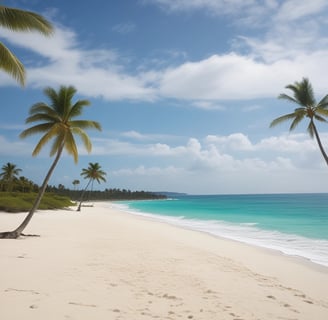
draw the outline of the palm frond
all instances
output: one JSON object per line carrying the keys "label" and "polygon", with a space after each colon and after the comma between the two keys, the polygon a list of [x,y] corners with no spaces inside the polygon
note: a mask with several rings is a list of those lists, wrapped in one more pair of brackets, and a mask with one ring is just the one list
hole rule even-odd
{"label": "palm frond", "polygon": [[49,99],[51,103],[50,102],[50,107],[58,113],[55,106],[57,106],[59,104],[58,100],[58,96],[56,90],[50,87],[46,87],[43,91],[44,93]]}
{"label": "palm frond", "polygon": [[288,100],[298,104],[304,107],[313,107],[316,103],[314,96],[313,89],[311,84],[307,78],[303,78],[302,81],[287,85],[286,88],[287,89],[291,90],[293,93],[293,98],[285,94],[281,94],[278,98]]}
{"label": "palm frond", "polygon": [[39,124],[24,130],[24,131],[20,133],[19,137],[21,138],[25,138],[32,135],[41,133],[49,131],[52,128],[53,124],[54,123],[41,123],[43,124]]}
{"label": "palm frond", "polygon": [[78,100],[73,106],[72,101],[73,97],[76,92],[75,88],[71,86],[61,86],[58,91],[55,90],[49,87],[44,89],[44,92],[51,102],[50,105],[40,102],[33,105],[30,109],[30,115],[26,121],[27,123],[34,122],[44,122],[34,126],[23,131],[20,136],[21,138],[38,133],[45,133],[33,151],[33,155],[37,155],[40,151],[42,147],[52,139],[54,139],[49,156],[55,155],[63,146],[69,154],[73,156],[75,162],[78,162],[78,152],[74,136],[75,135],[79,136],[81,139],[88,152],[90,152],[92,145],[90,140],[84,129],[94,128],[100,130],[102,129],[99,123],[95,121],[83,120],[71,120],[75,117],[81,114],[83,106],[89,105],[89,101],[85,100]]}
{"label": "palm frond", "polygon": [[101,170],[99,170],[97,175],[96,180],[98,183],[102,183],[100,181],[106,182],[106,178],[103,176],[107,174],[103,171]]}
{"label": "palm frond", "polygon": [[73,156],[75,164],[76,163],[78,162],[78,151],[74,137],[72,134],[72,132],[68,131],[66,136],[65,143],[65,149],[69,154]]}
{"label": "palm frond", "polygon": [[328,108],[328,94],[326,95],[321,99],[317,105],[317,109],[324,109]]}
{"label": "palm frond", "polygon": [[58,153],[58,151],[62,148],[65,143],[65,137],[67,133],[67,130],[58,130],[57,128],[57,132],[55,136],[54,135],[54,140],[52,144],[50,152],[50,156],[53,156]]}
{"label": "palm frond", "polygon": [[23,65],[19,60],[4,44],[0,42],[0,68],[4,70],[4,71],[12,76],[21,86],[25,86],[25,69]]}
{"label": "palm frond", "polygon": [[96,129],[100,131],[102,130],[100,123],[96,122],[97,121],[83,120],[72,120],[74,121],[70,121],[69,123],[71,127],[78,127],[84,129]]}
{"label": "palm frond", "polygon": [[318,108],[315,113],[324,117],[328,117],[328,109],[322,108]]}
{"label": "palm frond", "polygon": [[47,36],[52,34],[54,30],[52,24],[40,15],[36,13],[19,9],[6,7],[4,6],[0,6],[0,26],[16,31],[37,31]]}
{"label": "palm frond", "polygon": [[287,101],[298,104],[298,101],[294,98],[286,94],[283,93],[279,95],[278,98],[279,99],[287,100]]}
{"label": "palm frond", "polygon": [[80,127],[72,127],[71,129],[72,133],[78,135],[82,141],[82,142],[88,153],[90,153],[92,149],[92,145],[89,137],[84,130]]}
{"label": "palm frond", "polygon": [[90,101],[88,100],[78,100],[72,107],[70,111],[69,117],[72,118],[76,117],[82,114],[83,108],[90,105]]}
{"label": "palm frond", "polygon": [[328,122],[327,119],[326,119],[318,114],[315,114],[314,117],[314,119],[320,122]]}
{"label": "palm frond", "polygon": [[294,113],[289,113],[291,114],[287,114],[277,118],[273,120],[270,124],[270,128],[280,124],[296,117],[296,114]]}
{"label": "palm frond", "polygon": [[105,182],[107,180],[105,179],[106,173],[102,170],[101,169],[101,165],[100,167],[99,163],[89,163],[89,165],[87,169],[82,169],[81,177],[82,175],[85,179],[87,178],[93,180],[91,181],[96,180],[99,184],[101,180]]}
{"label": "palm frond", "polygon": [[39,114],[35,114],[27,118],[25,121],[26,125],[28,123],[44,121],[50,123],[54,123],[59,122],[59,119],[54,119],[52,115],[47,114],[43,113],[37,113]]}
{"label": "palm frond", "polygon": [[34,104],[30,109],[29,114],[33,115],[34,114],[38,113],[42,113],[51,115],[54,119],[56,118],[60,119],[60,117],[56,111],[50,106],[49,106],[43,102],[41,102]]}
{"label": "palm frond", "polygon": [[72,86],[61,86],[58,92],[58,106],[55,107],[58,108],[59,112],[62,116],[64,119],[68,120],[70,116],[70,111],[72,107],[72,101],[73,97],[76,92],[76,89]]}
{"label": "palm frond", "polygon": [[52,127],[52,128],[43,135],[37,144],[35,148],[32,153],[32,156],[35,156],[39,154],[41,150],[50,140],[56,136],[57,132],[57,128]]}
{"label": "palm frond", "polygon": [[298,125],[304,118],[304,113],[298,113],[292,122],[290,126],[290,129],[289,130],[291,131],[295,129]]}

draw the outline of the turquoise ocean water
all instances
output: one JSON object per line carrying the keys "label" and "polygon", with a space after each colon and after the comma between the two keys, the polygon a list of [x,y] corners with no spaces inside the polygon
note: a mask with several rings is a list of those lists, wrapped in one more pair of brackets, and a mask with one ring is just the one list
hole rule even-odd
{"label": "turquoise ocean water", "polygon": [[328,194],[274,194],[266,195],[203,195],[199,196],[191,195],[183,195],[164,200],[140,201],[128,201],[115,203],[122,209],[131,213],[143,215],[182,227],[209,233],[210,234],[280,251],[286,254],[303,257],[321,265],[328,266]]}

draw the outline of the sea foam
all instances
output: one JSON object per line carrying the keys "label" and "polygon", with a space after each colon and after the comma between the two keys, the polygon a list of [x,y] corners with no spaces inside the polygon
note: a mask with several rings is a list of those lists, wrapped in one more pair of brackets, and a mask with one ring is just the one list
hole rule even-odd
{"label": "sea foam", "polygon": [[253,222],[245,223],[230,223],[225,221],[215,220],[209,220],[187,219],[183,216],[167,216],[147,213],[132,209],[126,204],[114,204],[114,206],[126,212],[147,217],[154,220],[160,221],[181,227],[210,234],[214,236],[225,238],[260,247],[276,250],[285,254],[304,258],[321,265],[328,267],[328,240],[312,239],[292,234],[288,234],[277,231],[266,230],[260,229],[256,227],[257,223]]}

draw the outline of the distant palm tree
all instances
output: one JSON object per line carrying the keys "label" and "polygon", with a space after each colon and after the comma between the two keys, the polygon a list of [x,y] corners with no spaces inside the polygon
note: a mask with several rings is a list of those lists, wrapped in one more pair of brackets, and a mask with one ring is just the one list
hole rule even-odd
{"label": "distant palm tree", "polygon": [[80,211],[83,200],[84,195],[90,184],[90,182],[92,187],[95,180],[99,183],[101,183],[101,181],[106,182],[105,178],[106,174],[102,169],[101,171],[101,166],[97,163],[89,163],[89,165],[87,169],[82,169],[82,173],[81,174],[85,179],[89,179],[87,184],[85,188],[82,193],[80,202],[77,211]]}
{"label": "distant palm tree", "polygon": [[33,182],[28,179],[25,177],[21,176],[18,181],[19,187],[18,185],[19,191],[24,192],[31,192],[33,189]]}
{"label": "distant palm tree", "polygon": [[40,102],[33,105],[30,110],[30,116],[26,119],[26,123],[37,122],[42,122],[23,131],[20,135],[21,138],[40,133],[44,133],[31,155],[36,156],[47,143],[51,140],[53,141],[50,153],[50,156],[56,156],[45,178],[33,205],[27,216],[22,223],[15,231],[0,233],[0,238],[16,238],[20,236],[32,217],[39,205],[47,186],[49,180],[64,150],[73,157],[76,164],[78,160],[78,152],[74,136],[75,135],[80,137],[88,152],[91,152],[92,145],[90,140],[84,129],[94,128],[100,130],[102,129],[98,122],[86,120],[75,120],[73,119],[81,115],[84,107],[91,103],[87,100],[79,100],[73,104],[72,100],[76,91],[75,87],[69,86],[61,86],[58,92],[49,87],[44,90],[45,95],[50,99],[50,105]]}
{"label": "distant palm tree", "polygon": [[6,191],[11,192],[13,187],[13,183],[15,179],[19,176],[19,174],[22,170],[18,168],[17,167],[15,164],[11,163],[8,162],[7,164],[2,166],[2,172],[0,173],[0,177],[7,186]]}
{"label": "distant palm tree", "polygon": [[[0,5],[0,26],[15,31],[37,31],[47,36],[53,34],[53,28],[50,22],[40,15],[33,12],[12,8]],[[23,65],[17,57],[0,41],[0,68],[9,74],[15,79],[24,87],[25,81],[25,69]]]}
{"label": "distant palm tree", "polygon": [[75,190],[76,190],[76,186],[80,184],[80,181],[76,179],[75,180],[74,179],[72,183],[73,185]]}
{"label": "distant palm tree", "polygon": [[309,119],[309,124],[307,130],[311,138],[315,137],[322,155],[328,166],[328,157],[322,145],[319,135],[318,131],[315,125],[314,120],[321,122],[328,122],[324,117],[328,117],[328,95],[326,95],[317,103],[314,96],[313,89],[311,84],[307,78],[303,78],[301,82],[296,82],[293,84],[287,85],[286,88],[292,90],[293,94],[292,97],[286,94],[280,94],[278,98],[286,100],[299,105],[299,107],[295,109],[293,113],[290,113],[282,116],[275,119],[271,122],[270,127],[273,127],[285,121],[292,120],[290,127],[290,131],[294,130],[297,126],[305,117]]}

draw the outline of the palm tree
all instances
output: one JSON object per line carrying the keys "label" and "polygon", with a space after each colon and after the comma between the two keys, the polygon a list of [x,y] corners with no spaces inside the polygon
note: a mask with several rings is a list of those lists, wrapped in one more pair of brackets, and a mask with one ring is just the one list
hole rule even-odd
{"label": "palm tree", "polygon": [[286,88],[291,90],[294,93],[292,97],[286,94],[280,94],[278,98],[286,100],[299,105],[293,112],[282,116],[275,119],[271,122],[270,127],[273,127],[285,121],[292,120],[290,127],[290,131],[294,130],[301,121],[306,117],[310,121],[308,125],[307,130],[311,138],[315,137],[318,144],[320,150],[328,166],[328,157],[322,145],[319,135],[318,131],[315,125],[314,120],[321,122],[328,122],[324,117],[328,117],[328,95],[326,95],[317,103],[313,93],[313,89],[311,84],[307,78],[303,78],[301,82],[296,82],[293,84],[287,85]]}
{"label": "palm tree", "polygon": [[33,185],[34,185],[32,181],[31,181],[25,177],[21,176],[18,181],[18,190],[22,192],[31,192],[33,189]]}
{"label": "palm tree", "polygon": [[19,174],[22,170],[18,168],[17,167],[15,164],[8,162],[7,164],[2,166],[2,172],[0,173],[0,177],[7,186],[6,191],[11,192],[13,187],[13,183],[15,179],[19,176]]}
{"label": "palm tree", "polygon": [[[50,22],[49,22],[44,18],[40,15],[33,12],[12,8],[0,5],[0,26],[1,26],[14,31],[37,31],[46,36],[53,34],[53,28]],[[15,79],[24,87],[25,81],[25,70],[23,65],[17,57],[0,41],[0,68],[9,74]]]}
{"label": "palm tree", "polygon": [[76,91],[75,87],[69,86],[61,86],[57,92],[53,89],[49,87],[44,90],[44,94],[48,97],[51,103],[49,105],[43,102],[36,103],[30,109],[30,116],[26,119],[26,123],[41,122],[23,131],[20,135],[21,139],[32,135],[42,133],[43,135],[33,151],[32,156],[38,155],[41,150],[49,141],[53,141],[49,156],[56,156],[45,178],[33,205],[27,216],[22,223],[15,231],[0,233],[0,238],[16,238],[20,236],[32,217],[39,205],[47,186],[49,180],[64,150],[73,157],[76,164],[78,161],[78,152],[74,136],[75,135],[79,136],[88,152],[91,152],[92,145],[90,140],[84,129],[94,128],[100,130],[102,129],[98,122],[86,120],[75,120],[73,119],[81,115],[84,107],[91,103],[87,100],[79,100],[73,104],[72,100]]}
{"label": "palm tree", "polygon": [[89,163],[89,165],[87,169],[83,168],[82,170],[81,177],[82,175],[85,179],[89,179],[87,184],[85,188],[82,193],[80,202],[77,211],[80,211],[84,195],[90,184],[90,182],[92,187],[95,180],[99,183],[101,183],[101,181],[106,182],[105,178],[106,174],[102,169],[101,171],[101,166],[97,163]]}
{"label": "palm tree", "polygon": [[74,187],[74,190],[76,190],[76,186],[80,184],[80,181],[76,179],[75,180],[74,179],[72,183]]}

